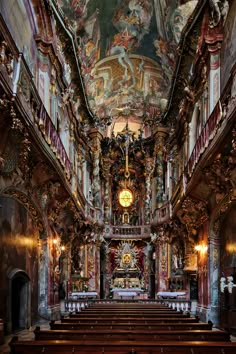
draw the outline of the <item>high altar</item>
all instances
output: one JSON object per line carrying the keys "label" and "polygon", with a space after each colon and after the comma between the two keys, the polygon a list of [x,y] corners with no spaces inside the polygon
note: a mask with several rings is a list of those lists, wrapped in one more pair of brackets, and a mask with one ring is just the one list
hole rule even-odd
{"label": "high altar", "polygon": [[131,242],[122,242],[116,251],[115,259],[116,261],[116,266],[113,272],[111,284],[110,289],[110,295],[115,299],[135,298],[139,298],[144,296],[144,284],[143,275],[141,270],[138,264],[138,253],[136,249]]}

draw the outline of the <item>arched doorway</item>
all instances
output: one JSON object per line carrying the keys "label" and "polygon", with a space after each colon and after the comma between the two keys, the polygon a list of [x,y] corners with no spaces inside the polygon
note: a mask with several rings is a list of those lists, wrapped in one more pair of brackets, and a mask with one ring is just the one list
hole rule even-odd
{"label": "arched doorway", "polygon": [[31,309],[30,284],[30,280],[27,274],[22,270],[18,269],[14,269],[14,270],[10,272],[9,277],[10,281],[9,302],[9,331],[13,332],[20,329],[29,328],[31,323]]}

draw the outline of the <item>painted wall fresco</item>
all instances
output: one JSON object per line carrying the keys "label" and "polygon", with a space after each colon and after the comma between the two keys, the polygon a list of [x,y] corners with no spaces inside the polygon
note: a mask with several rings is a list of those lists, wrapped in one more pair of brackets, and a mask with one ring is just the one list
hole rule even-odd
{"label": "painted wall fresco", "polygon": [[72,25],[77,43],[77,50],[82,69],[82,73],[87,91],[90,106],[97,117],[107,124],[111,124],[113,118],[117,119],[121,115],[128,117],[134,115],[139,118],[142,123],[147,124],[164,111],[172,74],[175,66],[175,51],[179,41],[181,32],[189,16],[196,5],[197,1],[187,1],[179,3],[179,1],[133,0],[112,0],[108,2],[104,0],[57,0],[60,6]]}
{"label": "painted wall fresco", "polygon": [[228,14],[224,28],[224,41],[222,46],[221,55],[222,64],[221,79],[221,89],[223,90],[229,78],[231,69],[235,63],[236,53],[236,19],[235,15],[236,11],[236,1],[233,1]]}
{"label": "painted wall fresco", "polygon": [[8,274],[14,269],[18,268],[26,272],[30,279],[31,289],[31,311],[33,320],[37,319],[38,301],[38,294],[37,290],[38,286],[38,271],[37,232],[30,216],[26,209],[19,203],[17,201],[10,198],[0,197],[0,270],[0,289],[2,302],[0,304],[0,317],[5,321],[7,317],[9,293],[9,281]]}
{"label": "painted wall fresco", "polygon": [[0,11],[3,17],[20,52],[23,52],[26,61],[30,69],[33,74],[35,73],[36,55],[36,48],[34,40],[35,26],[34,18],[32,8],[30,1],[24,0],[20,1],[10,0],[0,0]]}

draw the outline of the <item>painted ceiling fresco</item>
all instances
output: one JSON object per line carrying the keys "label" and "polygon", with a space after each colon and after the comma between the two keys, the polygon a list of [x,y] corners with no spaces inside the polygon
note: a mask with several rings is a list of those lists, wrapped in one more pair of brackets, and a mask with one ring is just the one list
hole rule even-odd
{"label": "painted ceiling fresco", "polygon": [[69,20],[76,37],[78,57],[80,61],[88,100],[90,108],[100,123],[108,126],[108,134],[115,133],[122,130],[128,119],[129,127],[133,126],[133,131],[138,135],[138,130],[142,129],[145,136],[149,136],[151,124],[158,119],[165,110],[172,76],[175,66],[175,52],[179,42],[182,30],[198,1],[163,0],[57,0],[64,14]]}

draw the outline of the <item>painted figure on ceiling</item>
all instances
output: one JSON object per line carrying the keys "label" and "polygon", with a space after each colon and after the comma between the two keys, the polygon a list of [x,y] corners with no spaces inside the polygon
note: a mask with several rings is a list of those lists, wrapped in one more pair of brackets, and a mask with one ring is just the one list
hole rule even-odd
{"label": "painted figure on ceiling", "polygon": [[123,77],[119,82],[120,87],[127,83],[129,78],[128,73],[128,69],[130,69],[131,80],[131,84],[128,88],[133,88],[136,82],[134,72],[134,68],[132,63],[129,57],[129,53],[136,49],[140,44],[140,42],[146,33],[148,33],[150,29],[150,24],[153,12],[152,5],[149,0],[137,1],[139,0],[127,0],[122,2],[115,13],[113,17],[113,24],[119,33],[115,34],[110,46],[107,52],[108,55],[113,55],[117,54],[119,63],[125,70]]}
{"label": "painted figure on ceiling", "polygon": [[85,17],[86,19],[87,13],[87,6],[89,2],[89,0],[72,0],[71,5],[72,9],[73,9],[76,19],[77,25],[77,29],[79,29],[83,26],[84,22]]}
{"label": "painted figure on ceiling", "polygon": [[125,71],[123,76],[123,80],[120,81],[119,84],[121,86],[127,81],[128,77],[128,69],[130,69],[132,77],[132,88],[135,84],[135,80],[134,71],[133,65],[130,59],[128,54],[130,49],[132,48],[132,43],[134,42],[135,38],[132,34],[129,33],[127,29],[122,32],[115,35],[114,38],[113,42],[109,51],[107,52],[111,55],[119,54],[118,55],[118,61],[121,66],[124,67]]}

